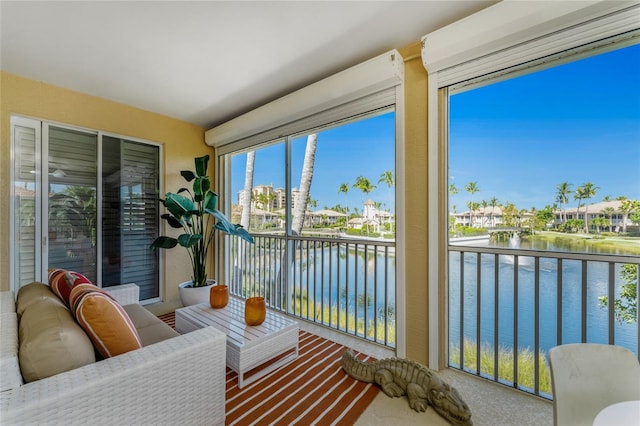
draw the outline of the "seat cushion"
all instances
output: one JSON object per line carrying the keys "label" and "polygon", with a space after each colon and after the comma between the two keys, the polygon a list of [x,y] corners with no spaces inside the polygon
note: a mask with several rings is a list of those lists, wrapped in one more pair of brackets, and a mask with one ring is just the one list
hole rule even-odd
{"label": "seat cushion", "polygon": [[138,304],[123,305],[123,307],[129,316],[135,327],[141,340],[143,346],[147,346],[174,337],[179,336],[179,334],[168,325],[142,306]]}
{"label": "seat cushion", "polygon": [[49,299],[41,299],[33,303],[23,312],[18,326],[19,336],[19,357],[20,369],[25,382],[37,380],[77,368],[95,362],[95,356],[94,347],[84,331],[76,322],[67,308],[61,304]]}
{"label": "seat cushion", "polygon": [[107,358],[119,355],[142,347],[142,343],[134,325],[125,310],[110,296],[105,292],[89,284],[81,284],[74,287],[70,296],[73,304],[72,308],[77,322],[84,330],[102,356]]}
{"label": "seat cushion", "polygon": [[17,295],[16,306],[16,312],[19,319],[26,309],[34,303],[41,300],[49,300],[53,303],[55,303],[65,306],[56,294],[54,294],[50,287],[46,284],[38,282],[33,282],[20,288]]}

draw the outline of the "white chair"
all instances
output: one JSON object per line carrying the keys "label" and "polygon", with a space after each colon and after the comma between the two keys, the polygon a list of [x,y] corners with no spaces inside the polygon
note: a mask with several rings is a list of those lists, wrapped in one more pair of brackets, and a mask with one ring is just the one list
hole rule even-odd
{"label": "white chair", "polygon": [[602,344],[567,344],[552,348],[549,352],[554,402],[554,422],[555,426],[586,425],[591,426],[598,413],[607,406],[619,402],[634,400],[640,400],[640,365],[637,356],[624,347]]}

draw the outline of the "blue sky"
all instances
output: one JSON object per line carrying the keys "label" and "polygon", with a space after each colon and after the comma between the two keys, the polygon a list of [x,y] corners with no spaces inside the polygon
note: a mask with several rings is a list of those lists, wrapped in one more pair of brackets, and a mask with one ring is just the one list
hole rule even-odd
{"label": "blue sky", "polygon": [[[358,176],[364,176],[377,188],[365,198],[383,203],[382,209],[393,209],[393,187],[390,194],[387,184],[378,183],[382,173],[389,170],[395,174],[394,122],[395,113],[390,112],[324,131],[318,134],[315,163],[311,191],[311,198],[318,201],[317,210],[339,204],[343,206],[347,203],[352,210],[357,207],[361,213],[364,193],[352,187]],[[254,174],[254,185],[264,184],[268,185],[273,184],[274,188],[285,186],[284,162],[285,151],[283,142],[273,146],[256,151]],[[299,187],[300,178],[306,145],[306,136],[292,140],[292,187]],[[233,202],[237,204],[237,194],[244,186],[246,154],[235,156],[232,162],[232,191],[234,195]],[[346,198],[338,189],[343,182],[350,186]]]}
{"label": "blue sky", "polygon": [[[458,212],[468,210],[466,204],[472,197],[463,187],[473,180],[481,190],[473,196],[474,201],[488,200],[495,196],[501,203],[512,202],[519,208],[541,208],[554,203],[557,183],[570,182],[574,189],[588,181],[600,188],[591,202],[600,202],[605,195],[615,198],[623,195],[633,199],[640,199],[640,44],[450,96],[450,181],[460,190],[453,200]],[[571,198],[570,205],[576,206],[577,202]]]}
{"label": "blue sky", "polygon": [[[501,203],[512,202],[520,209],[541,208],[554,203],[557,184],[567,181],[574,189],[589,181],[599,188],[591,202],[597,202],[607,195],[613,198],[623,195],[633,199],[640,199],[640,59],[640,44],[454,95],[450,99],[450,127],[449,176],[460,192],[452,199],[459,212],[464,211],[471,195],[463,190],[468,181],[476,181],[480,191],[473,196],[474,201],[488,200],[495,196]],[[366,197],[383,204],[384,209],[394,208],[387,185],[378,182],[382,173],[394,170],[394,112],[319,132],[311,197],[318,201],[318,209],[339,204],[362,210],[363,193],[352,186],[359,175],[366,176],[377,188]],[[284,143],[257,150],[254,185],[265,184],[284,188]],[[292,187],[298,187],[307,138],[301,137],[292,143]],[[244,184],[246,153],[232,159],[232,179],[233,203]],[[350,189],[346,198],[337,191],[341,183],[347,183]],[[572,198],[569,205],[577,205]]]}

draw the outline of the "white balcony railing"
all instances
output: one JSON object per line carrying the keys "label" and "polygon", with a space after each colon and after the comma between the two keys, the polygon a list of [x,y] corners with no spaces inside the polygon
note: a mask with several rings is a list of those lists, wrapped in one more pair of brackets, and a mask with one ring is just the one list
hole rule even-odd
{"label": "white balcony railing", "polygon": [[226,261],[227,279],[231,293],[241,297],[264,296],[269,307],[317,324],[392,348],[396,344],[395,313],[395,243],[391,241],[311,237],[286,237],[281,235],[253,234],[254,245],[232,237]]}

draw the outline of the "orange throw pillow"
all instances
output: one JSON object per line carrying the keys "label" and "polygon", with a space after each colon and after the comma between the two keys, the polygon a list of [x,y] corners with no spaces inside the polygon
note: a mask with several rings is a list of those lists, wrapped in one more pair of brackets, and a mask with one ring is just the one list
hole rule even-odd
{"label": "orange throw pillow", "polygon": [[116,356],[142,347],[141,341],[133,323],[122,307],[109,295],[96,287],[91,292],[87,285],[78,285],[71,291],[72,310],[78,323],[85,331],[97,349],[104,358]]}

